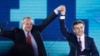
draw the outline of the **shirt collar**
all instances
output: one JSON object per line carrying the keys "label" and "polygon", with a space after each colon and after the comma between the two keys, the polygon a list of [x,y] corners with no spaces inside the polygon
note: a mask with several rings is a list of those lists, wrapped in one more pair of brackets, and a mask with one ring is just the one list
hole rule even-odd
{"label": "shirt collar", "polygon": [[[23,29],[24,32],[26,37],[27,37],[27,33],[28,33],[26,30]],[[29,35],[30,33],[29,31]]]}
{"label": "shirt collar", "polygon": [[81,35],[83,36],[77,36],[77,40],[78,39],[80,38],[82,41],[85,37],[85,34]]}

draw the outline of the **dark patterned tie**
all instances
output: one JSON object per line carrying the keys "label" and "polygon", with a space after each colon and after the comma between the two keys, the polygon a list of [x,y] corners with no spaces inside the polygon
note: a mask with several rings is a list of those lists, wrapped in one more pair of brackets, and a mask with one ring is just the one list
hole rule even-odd
{"label": "dark patterned tie", "polygon": [[79,41],[78,42],[80,47],[80,51],[82,48],[82,42],[79,36]]}
{"label": "dark patterned tie", "polygon": [[28,44],[32,45],[30,44],[32,44],[31,37],[29,33],[27,33],[27,40]]}

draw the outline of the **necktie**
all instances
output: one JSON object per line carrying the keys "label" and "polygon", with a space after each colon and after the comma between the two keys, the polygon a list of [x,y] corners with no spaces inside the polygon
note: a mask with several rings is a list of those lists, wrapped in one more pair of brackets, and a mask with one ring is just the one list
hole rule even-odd
{"label": "necktie", "polygon": [[79,41],[78,41],[80,49],[81,51],[82,47],[82,42],[79,36]]}
{"label": "necktie", "polygon": [[31,37],[29,33],[27,33],[27,40],[28,44],[32,45],[30,44],[32,44]]}

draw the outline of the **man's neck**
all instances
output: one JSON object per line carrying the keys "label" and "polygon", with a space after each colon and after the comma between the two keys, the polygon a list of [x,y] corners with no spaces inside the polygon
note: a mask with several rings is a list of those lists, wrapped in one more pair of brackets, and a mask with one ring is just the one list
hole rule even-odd
{"label": "man's neck", "polygon": [[84,34],[80,35],[77,35],[77,38],[84,37],[86,35]]}

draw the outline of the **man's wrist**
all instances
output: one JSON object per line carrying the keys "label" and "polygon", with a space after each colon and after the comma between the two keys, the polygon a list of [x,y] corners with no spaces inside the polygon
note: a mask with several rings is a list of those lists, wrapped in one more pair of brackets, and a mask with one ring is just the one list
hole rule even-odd
{"label": "man's wrist", "polygon": [[66,15],[62,15],[60,16],[64,16]]}
{"label": "man's wrist", "polygon": [[65,15],[61,15],[60,18],[61,19],[65,19]]}

